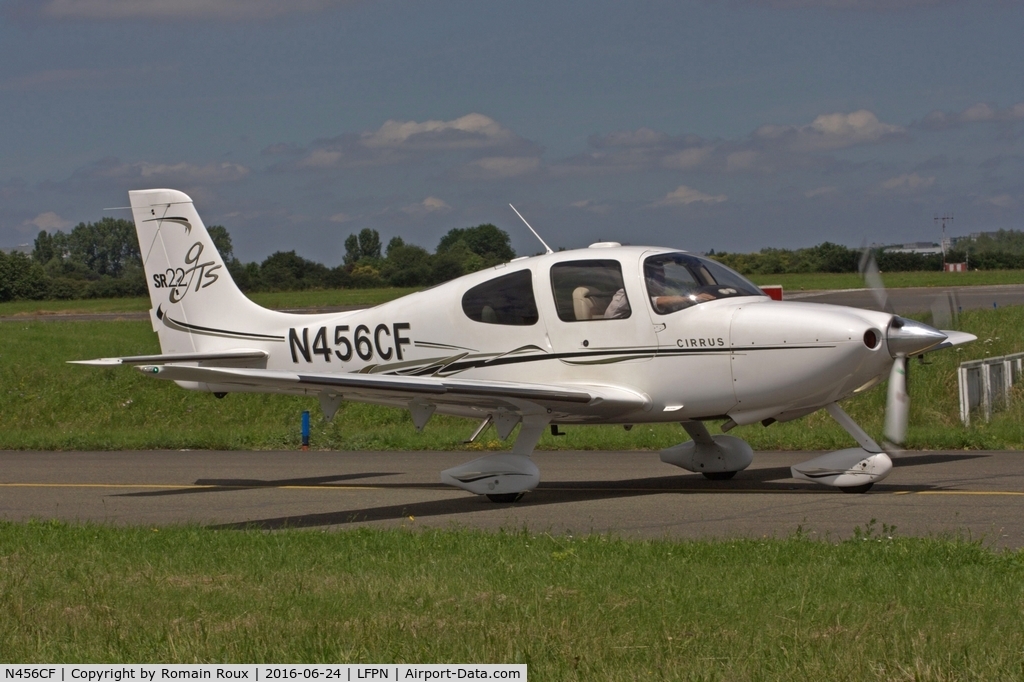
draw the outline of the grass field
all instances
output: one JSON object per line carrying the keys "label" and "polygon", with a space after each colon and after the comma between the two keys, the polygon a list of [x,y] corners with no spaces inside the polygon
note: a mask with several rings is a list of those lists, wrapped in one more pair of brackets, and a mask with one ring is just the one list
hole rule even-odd
{"label": "grass field", "polygon": [[[312,447],[322,449],[505,449],[512,441],[501,442],[492,428],[470,447],[462,444],[476,425],[466,420],[435,415],[422,434],[416,432],[407,411],[346,402],[332,422],[324,422],[316,399],[233,393],[221,401],[209,394],[185,391],[168,382],[154,381],[128,368],[102,369],[66,365],[66,360],[159,352],[149,322],[25,322],[3,322],[0,352],[0,449],[131,449],[142,448],[285,449],[298,447],[300,413],[309,409],[312,417]],[[908,447],[918,449],[1024,449],[1024,402],[1019,394],[1009,410],[997,414],[990,424],[977,422],[965,429],[959,422],[956,366],[960,361],[1024,351],[1024,308],[1009,307],[996,310],[970,311],[961,315],[962,328],[979,336],[974,344],[928,355],[928,365],[912,361],[909,386],[912,399]],[[747,440],[756,449],[834,449],[854,445],[849,436],[824,412],[785,424],[741,427],[730,432]],[[557,438],[545,433],[540,449],[660,449],[687,439],[678,425],[639,425],[628,433],[620,427],[566,427],[567,436]],[[876,438],[881,436],[885,397],[884,385],[844,402],[844,408]]]}
{"label": "grass field", "polygon": [[[250,294],[251,298],[261,305],[274,309],[315,308],[330,306],[376,305],[418,290],[413,288],[380,288],[368,289],[317,290]],[[91,299],[64,301],[17,301],[0,303],[0,317],[20,315],[42,314],[144,312],[150,308],[149,298]],[[884,273],[885,285],[892,288],[911,287],[936,287],[1011,284],[1024,284],[1024,271],[975,271],[964,273],[923,272]],[[864,281],[857,273],[806,273],[808,274],[756,275],[750,277],[757,285],[780,284],[788,291],[830,290],[864,288]]]}
{"label": "grass field", "polygon": [[1024,552],[997,553],[977,543],[953,539],[907,539],[870,521],[851,540],[835,543],[794,538],[685,542],[620,540],[604,536],[572,537],[509,532],[374,530],[274,533],[222,531],[192,527],[150,529],[40,523],[0,524],[0,658],[5,662],[339,662],[527,663],[533,680],[893,680],[1022,679],[1024,669]]}

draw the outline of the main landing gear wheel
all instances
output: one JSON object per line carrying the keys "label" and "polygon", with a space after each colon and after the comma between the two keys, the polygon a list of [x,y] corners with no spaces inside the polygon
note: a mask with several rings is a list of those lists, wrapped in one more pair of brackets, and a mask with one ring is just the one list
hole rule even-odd
{"label": "main landing gear wheel", "polygon": [[516,493],[488,494],[485,496],[491,501],[497,503],[513,503],[521,499],[525,492],[518,492]]}
{"label": "main landing gear wheel", "polygon": [[872,488],[875,482],[870,482],[862,485],[845,487],[839,488],[845,493],[852,494],[856,494],[865,493]]}
{"label": "main landing gear wheel", "polygon": [[717,481],[730,480],[739,472],[736,471],[727,471],[723,472],[702,472],[703,476],[708,479]]}

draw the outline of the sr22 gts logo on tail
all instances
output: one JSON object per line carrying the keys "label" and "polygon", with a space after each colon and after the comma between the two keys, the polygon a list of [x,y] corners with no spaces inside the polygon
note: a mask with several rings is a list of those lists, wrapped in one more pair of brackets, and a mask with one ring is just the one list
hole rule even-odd
{"label": "sr22 gts logo on tail", "polygon": [[223,266],[212,260],[200,263],[199,261],[204,248],[202,243],[196,242],[189,249],[185,257],[185,267],[175,268],[169,268],[163,273],[157,273],[152,276],[154,288],[170,288],[170,303],[176,303],[181,301],[190,289],[193,282],[195,282],[195,290],[208,287],[217,281],[219,277],[215,272]]}
{"label": "sr22 gts logo on tail", "polygon": [[308,363],[313,362],[313,356],[318,355],[322,356],[326,362],[331,362],[333,356],[343,362],[348,362],[355,356],[364,361],[368,361],[376,357],[381,361],[403,360],[403,348],[412,342],[410,338],[402,336],[401,333],[410,329],[410,323],[377,324],[371,333],[370,326],[359,324],[350,334],[350,325],[338,325],[334,326],[333,345],[329,343],[328,327],[322,326],[315,332],[310,346],[310,328],[289,328],[289,345],[293,362],[298,363],[300,357]]}

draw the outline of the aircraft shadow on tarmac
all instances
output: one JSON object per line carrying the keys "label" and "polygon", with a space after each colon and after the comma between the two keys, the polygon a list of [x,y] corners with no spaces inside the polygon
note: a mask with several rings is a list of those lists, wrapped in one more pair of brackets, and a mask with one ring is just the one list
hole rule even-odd
{"label": "aircraft shadow on tarmac", "polygon": [[[807,493],[825,495],[843,494],[815,484],[792,480],[789,467],[759,468],[741,472],[732,481],[711,481],[694,474],[610,481],[555,481],[543,483],[516,503],[499,505],[477,496],[297,515],[212,525],[216,529],[253,529],[266,530],[317,527],[360,523],[476,513],[514,507],[522,508],[582,501],[591,501],[670,493],[679,494],[760,494]],[[894,460],[895,466],[908,467],[968,460],[988,456],[973,454],[942,454],[937,453],[899,457]],[[918,492],[937,489],[932,485],[878,484],[874,490],[881,492]],[[373,484],[376,489],[451,489],[433,484],[385,484]],[[238,490],[237,486],[231,485],[220,490]],[[273,484],[267,481],[264,486],[250,487],[269,487]],[[377,474],[360,474],[360,478]]]}
{"label": "aircraft shadow on tarmac", "polygon": [[341,482],[363,479],[398,475],[398,472],[369,472],[363,473],[275,480],[237,479],[197,479],[193,485],[206,487],[197,488],[193,487],[120,494],[116,497],[153,497],[212,493],[265,488],[277,488],[295,486],[327,486]]}

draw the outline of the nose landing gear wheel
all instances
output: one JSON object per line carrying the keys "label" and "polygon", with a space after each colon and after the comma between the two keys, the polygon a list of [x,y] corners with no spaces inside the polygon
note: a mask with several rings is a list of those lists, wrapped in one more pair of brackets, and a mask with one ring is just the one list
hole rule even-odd
{"label": "nose landing gear wheel", "polygon": [[844,493],[853,494],[865,493],[871,489],[874,483],[870,482],[865,484],[856,486],[844,487],[840,488]]}
{"label": "nose landing gear wheel", "polygon": [[524,494],[524,492],[518,492],[516,493],[488,494],[485,496],[491,501],[497,503],[513,503],[519,500]]}
{"label": "nose landing gear wheel", "polygon": [[706,478],[710,480],[729,480],[733,478],[738,472],[734,471],[727,471],[725,472],[702,472],[702,475]]}

